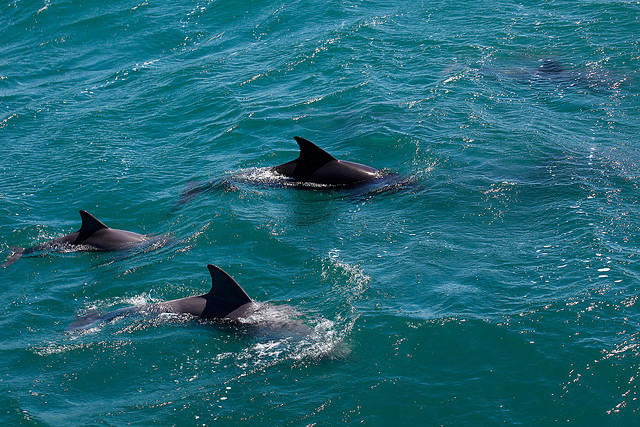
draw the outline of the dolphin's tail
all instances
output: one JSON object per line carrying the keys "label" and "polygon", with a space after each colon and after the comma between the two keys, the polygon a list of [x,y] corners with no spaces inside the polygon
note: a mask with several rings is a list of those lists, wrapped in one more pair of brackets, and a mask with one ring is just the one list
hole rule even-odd
{"label": "dolphin's tail", "polygon": [[12,253],[2,265],[0,265],[0,268],[4,268],[7,267],[15,262],[20,258],[21,258],[25,250],[24,248],[20,247],[12,247],[10,248],[12,252]]}

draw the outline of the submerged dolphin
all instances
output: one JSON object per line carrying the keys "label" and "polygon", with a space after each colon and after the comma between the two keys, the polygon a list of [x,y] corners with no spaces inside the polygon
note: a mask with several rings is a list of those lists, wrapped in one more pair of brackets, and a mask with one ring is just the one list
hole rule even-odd
{"label": "submerged dolphin", "polygon": [[298,158],[292,161],[273,167],[272,170],[283,176],[291,178],[297,182],[312,183],[339,186],[351,186],[373,181],[384,176],[383,172],[372,167],[360,164],[337,159],[313,143],[301,137],[294,137],[300,147],[300,154]]}
{"label": "submerged dolphin", "polygon": [[539,75],[550,75],[557,74],[561,73],[565,71],[565,67],[559,62],[555,60],[551,59],[546,59],[541,61],[541,63],[535,71]]}
{"label": "submerged dolphin", "polygon": [[146,236],[136,233],[128,231],[115,229],[110,228],[97,219],[86,211],[81,210],[80,214],[82,221],[81,228],[77,231],[59,238],[54,239],[34,246],[26,249],[18,247],[13,249],[14,252],[1,267],[5,267],[13,263],[22,256],[41,251],[53,251],[71,248],[84,251],[113,251],[126,249],[134,245],[153,241]]}
{"label": "submerged dolphin", "polygon": [[476,69],[489,75],[512,78],[518,81],[530,84],[546,84],[559,85],[563,87],[578,87],[584,89],[597,90],[616,89],[630,80],[629,76],[621,75],[594,65],[578,66],[567,64],[555,59],[544,58],[538,60],[536,65],[524,64],[514,68],[507,69],[501,68],[481,67]]}
{"label": "submerged dolphin", "polygon": [[212,265],[207,265],[212,279],[212,285],[210,291],[206,294],[141,306],[121,308],[101,316],[94,310],[80,318],[69,326],[68,330],[86,329],[91,326],[111,320],[115,318],[135,313],[186,313],[203,319],[223,319],[237,322],[242,318],[247,318],[258,310],[258,304],[254,303],[238,283],[219,267]]}

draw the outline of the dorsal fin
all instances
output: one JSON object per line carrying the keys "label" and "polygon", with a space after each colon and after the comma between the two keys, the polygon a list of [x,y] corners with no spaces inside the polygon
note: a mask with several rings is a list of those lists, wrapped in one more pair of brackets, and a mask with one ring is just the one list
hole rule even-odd
{"label": "dorsal fin", "polygon": [[297,160],[300,162],[321,163],[323,164],[333,160],[337,160],[337,159],[310,141],[306,139],[297,136],[293,138],[299,143],[300,151],[300,155]]}
{"label": "dorsal fin", "polygon": [[80,244],[90,236],[97,231],[101,229],[105,229],[109,228],[109,227],[84,210],[80,210],[80,215],[82,220],[82,224],[80,229],[78,232],[78,236],[74,242],[74,244]]}
{"label": "dorsal fin", "polygon": [[79,210],[82,220],[82,224],[80,232],[94,232],[100,229],[110,228],[99,220],[89,213],[83,210]]}
{"label": "dorsal fin", "polygon": [[212,286],[209,295],[230,300],[233,300],[244,304],[252,301],[251,299],[236,281],[219,267],[209,264],[208,266],[212,279]]}

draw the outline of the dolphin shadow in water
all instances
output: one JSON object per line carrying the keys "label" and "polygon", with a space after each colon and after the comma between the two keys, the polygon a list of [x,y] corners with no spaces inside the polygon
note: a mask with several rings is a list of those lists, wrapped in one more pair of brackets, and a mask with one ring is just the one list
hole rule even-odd
{"label": "dolphin shadow in water", "polygon": [[12,247],[13,252],[1,267],[6,267],[14,263],[22,256],[35,255],[44,252],[98,251],[119,251],[157,243],[159,238],[127,231],[110,228],[86,211],[80,210],[82,222],[81,228],[75,232],[28,248]]}
{"label": "dolphin shadow in water", "polygon": [[[93,310],[80,317],[68,327],[67,331],[86,330],[117,318],[135,314],[160,314],[165,313],[186,314],[203,319],[210,319],[226,323],[240,325],[261,326],[265,325],[275,331],[279,331],[290,334],[306,335],[310,333],[311,329],[299,321],[295,321],[286,314],[287,306],[283,306],[281,310],[277,310],[270,304],[254,302],[234,279],[219,267],[212,265],[207,265],[213,282],[210,291],[206,294],[146,305],[121,308],[100,316],[97,311]],[[282,311],[285,315],[277,314]]]}
{"label": "dolphin shadow in water", "polygon": [[544,59],[540,61],[540,65],[534,70],[534,74],[541,76],[551,76],[560,74],[566,72],[566,68],[559,61],[551,59]]}
{"label": "dolphin shadow in water", "polygon": [[395,190],[411,182],[409,178],[365,165],[338,159],[308,140],[298,136],[294,137],[300,148],[299,158],[274,167],[256,168],[236,175],[197,185],[192,185],[185,189],[174,210],[186,203],[201,193],[222,190],[228,192],[238,190],[237,183],[255,183],[264,185],[299,189],[322,190],[362,189],[365,194],[378,194],[388,189]]}
{"label": "dolphin shadow in water", "polygon": [[514,79],[518,81],[530,84],[549,84],[556,85],[560,87],[577,87],[594,91],[611,90],[616,89],[626,84],[630,84],[628,76],[619,75],[608,70],[589,67],[578,67],[566,65],[556,59],[544,58],[538,60],[536,66],[524,66],[509,70],[503,70],[488,68],[480,68],[478,70],[487,74],[501,76]]}

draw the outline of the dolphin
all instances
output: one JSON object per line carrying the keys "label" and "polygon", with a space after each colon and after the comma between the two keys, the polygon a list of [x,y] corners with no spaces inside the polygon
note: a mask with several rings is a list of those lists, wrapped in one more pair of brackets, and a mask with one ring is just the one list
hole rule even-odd
{"label": "dolphin", "polygon": [[353,186],[373,181],[384,176],[382,171],[369,166],[337,159],[307,139],[294,137],[300,148],[300,154],[297,159],[271,168],[271,170],[279,174],[292,179],[297,182],[321,184],[335,186]]}
{"label": "dolphin", "polygon": [[83,316],[69,326],[67,330],[71,331],[81,329],[86,329],[92,326],[134,313],[184,313],[204,319],[215,319],[238,323],[240,319],[246,319],[259,309],[259,305],[253,301],[235,280],[219,267],[209,264],[208,267],[212,281],[211,290],[206,294],[140,306],[126,307],[113,311],[101,316],[94,310]]}
{"label": "dolphin", "polygon": [[339,160],[305,138],[294,137],[300,148],[300,153],[297,159],[275,166],[260,168],[255,168],[233,176],[220,178],[210,182],[193,184],[186,187],[173,209],[177,209],[201,193],[219,190],[226,192],[239,191],[238,183],[255,183],[304,189],[352,189],[365,190],[367,195],[378,193],[389,189],[394,190],[410,183],[411,179],[406,178],[396,173],[391,173],[358,163]]}
{"label": "dolphin", "polygon": [[543,58],[538,60],[536,65],[524,64],[518,67],[507,70],[502,68],[482,67],[473,69],[489,75],[512,78],[520,82],[531,84],[547,84],[560,85],[564,87],[578,87],[597,91],[611,89],[616,89],[630,81],[629,76],[621,75],[608,70],[592,66],[576,66],[564,63],[556,59]]}
{"label": "dolphin", "polygon": [[128,231],[115,229],[110,228],[86,211],[80,210],[80,215],[82,220],[82,224],[79,230],[70,234],[28,248],[12,247],[13,253],[1,267],[5,267],[12,264],[23,255],[44,251],[51,251],[62,250],[71,248],[82,251],[114,251],[126,249],[132,246],[153,241],[149,237],[136,233]]}

